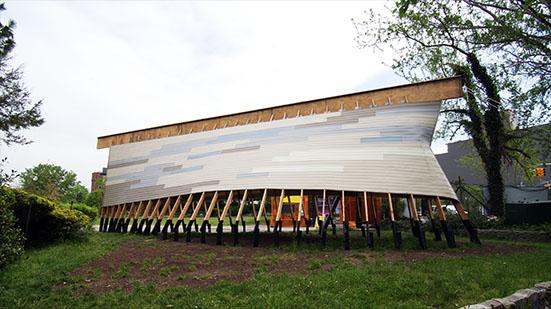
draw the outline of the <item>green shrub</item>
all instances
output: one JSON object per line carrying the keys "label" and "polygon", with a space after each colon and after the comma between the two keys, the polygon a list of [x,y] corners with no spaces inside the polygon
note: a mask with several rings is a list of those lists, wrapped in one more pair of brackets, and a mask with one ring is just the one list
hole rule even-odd
{"label": "green shrub", "polygon": [[98,190],[96,191],[90,192],[87,196],[85,200],[85,204],[88,206],[97,208],[97,209],[101,208],[103,197],[103,192],[102,190]]}
{"label": "green shrub", "polygon": [[92,222],[99,214],[98,208],[88,206],[88,205],[80,203],[76,203],[70,204],[64,203],[66,204],[60,204],[59,207],[68,209],[72,209],[77,210],[83,213],[89,217]]}
{"label": "green shrub", "polygon": [[86,230],[91,222],[89,217],[85,214],[77,210],[69,209],[68,208],[56,207],[52,212],[54,220],[51,221],[51,225],[48,226],[48,230],[49,230],[53,239],[65,239],[77,236],[82,232]]}
{"label": "green shrub", "polygon": [[6,204],[13,212],[16,219],[16,223],[22,231],[26,231],[27,245],[35,245],[47,243],[57,239],[65,239],[77,236],[88,227],[91,221],[87,215],[78,210],[65,208],[58,205],[53,201],[24,191],[19,189],[14,189],[6,187],[1,187],[0,192],[5,198]]}
{"label": "green shrub", "polygon": [[9,262],[13,260],[23,252],[23,239],[20,228],[17,226],[15,217],[12,210],[8,206],[4,195],[0,191],[0,269]]}

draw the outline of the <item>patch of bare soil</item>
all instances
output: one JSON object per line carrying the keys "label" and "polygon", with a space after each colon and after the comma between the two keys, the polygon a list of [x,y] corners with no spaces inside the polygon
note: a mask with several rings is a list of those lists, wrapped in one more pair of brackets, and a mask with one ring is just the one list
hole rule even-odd
{"label": "patch of bare soil", "polygon": [[201,244],[197,238],[190,243],[158,240],[154,239],[134,240],[126,242],[113,251],[87,263],[74,270],[71,274],[77,287],[74,292],[77,296],[84,293],[104,293],[114,289],[130,290],[137,284],[152,284],[159,288],[178,286],[202,287],[210,285],[220,280],[239,282],[251,277],[257,272],[304,274],[315,271],[328,271],[333,267],[331,260],[342,259],[354,265],[358,265],[382,258],[390,262],[399,261],[414,261],[434,257],[445,257],[479,255],[508,254],[519,250],[519,246],[500,244],[485,244],[481,247],[465,248],[459,243],[459,249],[447,250],[373,251],[362,249],[347,251],[336,250],[332,251],[313,250],[292,252],[284,247],[293,241],[291,237],[282,239],[281,248],[275,248],[264,240],[260,247],[254,248],[250,239],[243,235],[241,239],[241,246],[231,246],[231,239],[226,239],[224,246],[216,246],[211,238],[207,244]]}

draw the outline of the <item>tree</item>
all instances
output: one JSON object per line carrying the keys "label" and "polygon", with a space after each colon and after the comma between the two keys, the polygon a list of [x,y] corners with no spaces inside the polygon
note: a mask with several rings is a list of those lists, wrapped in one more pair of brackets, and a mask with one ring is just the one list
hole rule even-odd
{"label": "tree", "polygon": [[[9,20],[7,24],[0,23],[0,134],[1,141],[8,145],[13,143],[18,144],[25,144],[29,142],[21,135],[20,131],[27,128],[40,126],[44,121],[40,113],[41,100],[34,104],[30,98],[30,94],[22,81],[23,75],[21,68],[12,68],[9,63],[11,58],[10,54],[15,46],[13,31],[15,27],[15,21]],[[0,6],[0,13],[6,9],[3,2]]]}
{"label": "tree", "polygon": [[[0,21],[0,141],[9,146],[11,144],[26,144],[31,142],[24,138],[20,131],[28,128],[40,126],[44,121],[40,113],[41,101],[34,103],[30,98],[30,94],[23,82],[23,74],[21,68],[12,68],[10,64],[10,54],[15,46],[14,36],[13,31],[15,27],[15,21],[9,20],[6,25]],[[2,158],[0,166],[0,186],[8,185],[17,176],[15,171],[11,171],[5,172],[2,165],[6,163],[7,158]],[[5,6],[2,2],[0,5],[0,13],[5,10]]]}
{"label": "tree", "polygon": [[101,208],[103,199],[104,188],[104,184],[105,180],[101,178],[97,180],[97,188],[96,190],[89,193],[85,201],[85,204],[92,207]]}
{"label": "tree", "polygon": [[66,193],[60,200],[63,202],[71,202],[84,203],[87,198],[89,193],[88,192],[87,188],[83,186],[80,182],[77,182],[76,184],[68,189]]}
{"label": "tree", "polygon": [[20,176],[22,189],[29,192],[64,202],[81,202],[85,201],[88,193],[87,189],[76,179],[76,175],[74,172],[65,170],[60,166],[49,164],[40,164],[32,168],[26,169]]}
{"label": "tree", "polygon": [[370,11],[367,21],[356,23],[359,30],[358,42],[365,47],[392,48],[396,54],[392,67],[401,75],[414,82],[428,77],[437,78],[459,75],[463,76],[465,95],[463,100],[444,101],[443,108],[444,119],[437,136],[453,138],[457,133],[465,133],[471,136],[475,147],[484,166],[489,192],[488,206],[492,214],[502,216],[504,203],[504,186],[501,165],[516,163],[526,167],[525,160],[531,157],[521,146],[526,144],[526,131],[520,131],[510,126],[509,119],[511,112],[518,116],[520,128],[548,121],[551,115],[549,98],[551,83],[551,33],[550,18],[551,4],[543,0],[444,0],[440,1],[420,0],[396,0],[390,18]]}

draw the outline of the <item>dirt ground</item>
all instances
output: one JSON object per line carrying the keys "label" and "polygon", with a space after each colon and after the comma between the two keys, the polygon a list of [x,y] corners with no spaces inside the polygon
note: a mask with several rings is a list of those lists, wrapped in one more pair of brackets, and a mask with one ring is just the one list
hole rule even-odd
{"label": "dirt ground", "polygon": [[170,240],[163,241],[156,239],[131,240],[124,243],[116,249],[79,267],[71,273],[78,287],[75,291],[76,296],[85,293],[104,293],[114,289],[131,290],[135,284],[153,284],[159,288],[178,286],[202,287],[210,285],[220,280],[239,282],[249,278],[259,271],[301,274],[317,271],[326,271],[332,268],[331,260],[343,258],[347,262],[354,264],[367,263],[381,257],[389,262],[400,261],[413,261],[438,256],[444,257],[478,255],[507,254],[519,250],[518,246],[499,244],[485,244],[480,247],[472,247],[468,248],[460,243],[458,249],[448,250],[433,250],[373,251],[366,249],[358,249],[349,251],[339,250],[289,250],[293,239],[289,237],[281,239],[281,248],[276,248],[266,240],[262,241],[260,247],[254,248],[250,236],[244,235],[240,239],[241,246],[232,247],[230,238],[225,239],[225,246],[215,246],[213,237],[205,244],[201,244],[197,238],[187,244],[183,238],[178,243]]}

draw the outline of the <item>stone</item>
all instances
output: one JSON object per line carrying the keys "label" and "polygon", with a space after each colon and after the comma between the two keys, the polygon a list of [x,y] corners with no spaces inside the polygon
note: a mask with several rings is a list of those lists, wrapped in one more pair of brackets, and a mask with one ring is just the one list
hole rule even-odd
{"label": "stone", "polygon": [[551,281],[547,281],[549,282],[542,282],[535,285],[535,287],[540,288],[547,290],[551,290]]}
{"label": "stone", "polygon": [[463,308],[476,309],[494,309],[517,308],[546,308],[546,297],[551,299],[551,281],[549,282],[542,282],[537,284],[532,288],[518,290],[513,294],[504,298],[492,299],[481,303],[463,307]]}

